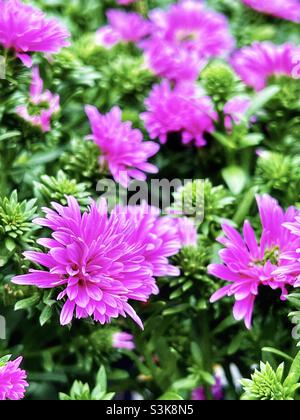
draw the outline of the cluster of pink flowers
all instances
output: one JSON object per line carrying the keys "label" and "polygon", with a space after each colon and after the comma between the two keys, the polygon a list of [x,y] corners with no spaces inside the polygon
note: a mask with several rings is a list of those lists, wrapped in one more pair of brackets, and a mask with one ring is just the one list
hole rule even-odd
{"label": "cluster of pink flowers", "polygon": [[131,122],[122,122],[122,114],[120,108],[114,107],[107,115],[101,115],[95,107],[91,106],[86,106],[86,112],[90,121],[92,131],[92,135],[88,137],[94,141],[99,147],[102,154],[100,157],[100,166],[107,164],[111,173],[116,181],[126,188],[132,179],[145,180],[146,176],[143,172],[157,173],[158,169],[153,165],[147,162],[148,159],[157,153],[159,149],[159,145],[150,141],[144,142],[142,132],[137,129],[133,129]]}
{"label": "cluster of pink flowers", "polygon": [[242,0],[244,4],[250,7],[259,12],[274,16],[280,18],[298,23],[300,23],[300,4],[298,0]]}
{"label": "cluster of pink flowers", "polygon": [[28,387],[28,383],[26,381],[27,376],[26,371],[19,369],[23,359],[24,358],[20,357],[13,361],[9,361],[3,365],[0,363],[0,400],[20,400],[24,398],[26,387]]}
{"label": "cluster of pink flowers", "polygon": [[267,195],[257,197],[257,201],[262,225],[262,235],[258,244],[254,230],[249,222],[245,221],[243,229],[243,237],[230,224],[223,224],[223,230],[226,236],[218,239],[225,248],[220,251],[221,264],[213,264],[208,267],[209,273],[230,283],[219,290],[212,297],[210,301],[214,302],[225,296],[234,296],[236,301],[233,311],[235,319],[240,320],[244,319],[247,328],[251,328],[251,323],[255,300],[258,294],[260,286],[265,286],[282,291],[282,300],[287,297],[287,287],[297,285],[295,276],[285,269],[288,263],[287,255],[300,248],[300,238],[288,230],[284,224],[294,222],[296,216],[299,217],[300,212],[291,206],[285,213],[275,199]]}
{"label": "cluster of pink flowers", "polygon": [[109,10],[107,13],[108,25],[100,28],[96,34],[96,39],[97,43],[105,47],[109,48],[120,42],[138,42],[150,33],[151,29],[151,24],[140,15],[134,12],[129,12],[118,10]]}
{"label": "cluster of pink flowers", "polygon": [[205,96],[198,92],[193,84],[178,84],[172,89],[170,82],[165,80],[159,85],[155,85],[145,103],[147,111],[141,115],[151,139],[159,138],[161,143],[165,144],[169,133],[179,132],[182,133],[182,140],[185,145],[194,140],[197,147],[201,147],[207,144],[203,134],[212,132],[214,128],[213,122],[216,116],[211,99],[207,96]]}
{"label": "cluster of pink flowers", "polygon": [[64,207],[56,203],[52,203],[53,209],[44,208],[45,218],[35,220],[36,224],[50,228],[53,232],[51,238],[39,239],[38,243],[50,250],[46,252],[25,252],[25,257],[37,264],[44,266],[46,270],[32,270],[27,274],[14,277],[13,282],[22,285],[31,285],[46,289],[55,288],[63,289],[57,297],[65,300],[60,319],[62,325],[70,324],[75,311],[76,318],[86,318],[93,315],[94,320],[103,324],[109,322],[113,318],[131,316],[142,329],[142,322],[128,301],[132,300],[146,302],[152,294],[158,293],[155,277],[164,275],[173,276],[179,275],[178,269],[169,264],[168,257],[176,254],[180,248],[177,230],[173,220],[167,217],[159,217],[159,211],[145,205],[137,207],[117,207],[109,217],[105,200],[101,200],[100,205],[92,201],[88,210],[82,214],[78,203],[74,197],[68,197],[68,205]]}
{"label": "cluster of pink flowers", "polygon": [[173,5],[166,11],[160,10],[155,10],[149,15],[154,27],[150,37],[141,44],[145,51],[148,62],[151,68],[157,75],[165,77],[171,80],[179,81],[186,80],[195,80],[204,64],[206,59],[213,57],[222,56],[229,53],[232,49],[234,45],[233,39],[229,32],[228,24],[225,17],[217,13],[206,8],[202,2],[189,0],[179,1],[179,4]]}
{"label": "cluster of pink flowers", "polygon": [[6,49],[13,49],[18,56],[26,66],[32,66],[32,61],[29,53],[34,52],[40,52],[48,55],[59,52],[61,48],[69,45],[68,39],[70,35],[68,31],[55,19],[47,19],[44,13],[38,9],[23,3],[19,0],[0,0],[0,43]]}
{"label": "cluster of pink flowers", "polygon": [[[60,99],[59,95],[52,94],[49,90],[43,91],[43,81],[40,76],[39,69],[36,65],[32,71],[32,81],[30,89],[30,96],[29,105],[21,105],[16,108],[17,114],[32,125],[40,128],[43,132],[47,132],[51,130],[51,119],[53,115],[57,113],[60,109]],[[33,107],[33,112],[31,111],[30,107]]]}
{"label": "cluster of pink flowers", "polygon": [[276,45],[270,42],[263,42],[261,43],[255,43],[251,46],[242,48],[241,50],[235,53],[232,59],[232,65],[236,72],[245,83],[257,91],[264,89],[267,85],[271,76],[282,76],[295,77],[294,73],[300,56],[300,48],[297,48],[290,44]]}

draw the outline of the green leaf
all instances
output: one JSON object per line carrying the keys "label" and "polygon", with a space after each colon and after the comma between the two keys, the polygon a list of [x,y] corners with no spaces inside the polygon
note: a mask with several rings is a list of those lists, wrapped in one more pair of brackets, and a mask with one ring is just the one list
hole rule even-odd
{"label": "green leaf", "polygon": [[300,353],[299,351],[295,358],[290,369],[288,376],[285,381],[284,384],[284,386],[291,386],[297,384],[298,381],[299,383],[300,375]]}
{"label": "green leaf", "polygon": [[17,131],[10,131],[10,132],[2,134],[1,136],[0,134],[0,141],[2,141],[10,139],[15,137],[19,137],[21,134],[21,132]]}
{"label": "green leaf", "polygon": [[291,357],[287,354],[274,348],[268,347],[264,347],[262,350],[262,352],[265,352],[274,354],[291,362],[293,361],[293,358]]}
{"label": "green leaf", "polygon": [[5,240],[5,246],[8,251],[11,252],[16,248],[16,244],[13,240],[8,238],[8,239]]}
{"label": "green leaf", "polygon": [[97,374],[96,381],[97,385],[101,387],[102,392],[106,393],[107,391],[107,377],[106,372],[104,366],[103,367],[102,365]]}
{"label": "green leaf", "polygon": [[180,395],[176,393],[171,391],[167,391],[167,392],[162,395],[162,396],[157,399],[160,400],[165,400],[163,401],[171,400],[183,400],[183,399]]}
{"label": "green leaf", "polygon": [[22,310],[32,307],[38,303],[40,299],[40,297],[38,294],[34,294],[34,295],[28,298],[18,301],[15,305],[14,309],[15,311]]}
{"label": "green leaf", "polygon": [[246,185],[248,180],[247,174],[245,172],[241,167],[237,166],[230,166],[222,170],[222,175],[231,192],[236,195],[237,195],[242,192]]}
{"label": "green leaf", "polygon": [[7,355],[0,358],[0,366],[2,366],[6,365],[7,361],[8,363],[9,361],[10,360],[12,355]]}
{"label": "green leaf", "polygon": [[52,316],[52,308],[50,306],[46,306],[43,310],[39,318],[40,325],[43,326],[45,325]]}
{"label": "green leaf", "polygon": [[279,93],[280,89],[278,86],[269,86],[257,94],[256,95],[252,101],[252,102],[245,115],[245,118],[249,120],[249,119],[265,106],[275,95]]}

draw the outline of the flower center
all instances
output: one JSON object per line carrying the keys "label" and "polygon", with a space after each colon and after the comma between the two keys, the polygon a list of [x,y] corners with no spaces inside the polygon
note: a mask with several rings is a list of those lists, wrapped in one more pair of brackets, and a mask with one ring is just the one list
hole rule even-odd
{"label": "flower center", "polygon": [[33,116],[38,115],[40,114],[42,110],[48,110],[49,108],[49,103],[45,101],[38,104],[39,105],[31,103],[30,103],[28,107],[28,111],[29,115]]}
{"label": "flower center", "polygon": [[176,33],[176,40],[180,42],[186,42],[193,41],[197,41],[198,38],[197,33],[198,32],[192,32],[184,30],[181,30]]}
{"label": "flower center", "polygon": [[271,249],[267,249],[265,252],[263,260],[254,260],[254,264],[261,267],[265,265],[268,261],[272,263],[270,264],[277,265],[278,263],[278,262],[280,255],[280,250],[279,246],[276,246]]}

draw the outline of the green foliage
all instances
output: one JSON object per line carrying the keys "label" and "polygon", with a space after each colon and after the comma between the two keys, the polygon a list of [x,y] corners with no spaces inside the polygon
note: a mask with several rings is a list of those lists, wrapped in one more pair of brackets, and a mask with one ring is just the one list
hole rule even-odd
{"label": "green foliage", "polygon": [[96,385],[91,392],[89,385],[85,383],[85,384],[80,381],[75,381],[70,391],[69,395],[62,393],[59,394],[59,399],[64,401],[75,400],[112,400],[114,396],[114,393],[107,393],[107,379],[105,369],[102,365],[99,371],[96,378]]}
{"label": "green foliage", "polygon": [[296,202],[299,200],[300,177],[300,167],[299,165],[300,161],[299,156],[285,155],[281,153],[268,151],[261,151],[257,164],[256,173],[256,181],[259,186],[261,192],[267,192],[285,199],[287,203]]}
{"label": "green foliage", "polygon": [[209,225],[211,223],[218,223],[221,221],[221,217],[224,218],[229,215],[235,198],[221,185],[217,186],[213,186],[210,180],[206,179],[205,181],[199,180],[187,183],[184,186],[174,193],[174,203],[172,208],[177,211],[181,211],[185,214],[193,217],[197,216],[197,221],[202,222],[203,218],[205,219],[205,225]]}
{"label": "green foliage", "polygon": [[60,169],[55,177],[51,177],[47,175],[43,175],[41,178],[41,182],[35,182],[35,193],[42,203],[50,204],[52,201],[59,202],[64,205],[68,204],[67,203],[66,196],[71,196],[75,197],[82,206],[86,206],[90,202],[89,184],[85,183],[77,183],[76,180],[68,178],[66,174]]}
{"label": "green foliage", "polygon": [[71,140],[70,150],[64,153],[61,157],[61,162],[63,166],[64,170],[69,176],[78,180],[82,179],[85,181],[89,181],[98,180],[99,176],[100,176],[99,159],[100,152],[98,147],[92,141],[88,141],[77,139]]}
{"label": "green foliage", "polygon": [[34,228],[31,222],[37,210],[36,204],[36,200],[34,199],[27,201],[25,200],[21,202],[18,199],[18,195],[16,191],[13,191],[9,197],[0,198],[0,236],[2,244],[0,258],[0,265],[2,266],[6,264],[11,255],[15,252],[17,248],[24,249],[28,243],[32,242],[32,235]]}
{"label": "green foliage", "polygon": [[225,63],[216,61],[217,62],[213,62],[204,69],[201,75],[201,80],[206,91],[212,98],[216,103],[220,102],[225,103],[232,95],[234,91],[236,82],[236,77],[232,69]]}
{"label": "green foliage", "polygon": [[293,400],[296,390],[300,388],[300,383],[298,383],[300,376],[299,361],[300,355],[298,354],[286,379],[283,381],[284,367],[284,362],[274,371],[269,363],[260,362],[260,370],[255,370],[254,374],[251,376],[251,380],[247,379],[243,379],[241,382],[245,392],[241,399],[248,400]]}

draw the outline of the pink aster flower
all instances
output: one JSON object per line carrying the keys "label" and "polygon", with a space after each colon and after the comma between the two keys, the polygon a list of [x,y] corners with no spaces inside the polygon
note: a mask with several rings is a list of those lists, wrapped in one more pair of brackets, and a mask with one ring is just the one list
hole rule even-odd
{"label": "pink aster flower", "polygon": [[[231,131],[232,127],[232,123],[239,125],[242,121],[245,115],[251,104],[251,100],[247,97],[243,96],[236,96],[229,100],[225,105],[223,110],[225,117],[225,126],[228,131]],[[256,118],[252,116],[251,122],[255,122]]]}
{"label": "pink aster flower", "polygon": [[159,85],[155,85],[145,103],[147,110],[141,117],[145,124],[147,130],[152,139],[158,138],[162,144],[166,143],[168,134],[174,132],[178,132],[182,133],[182,140],[185,145],[194,140],[197,147],[201,147],[205,145],[206,141],[203,134],[212,132],[214,128],[213,121],[216,117],[211,100],[208,96],[202,96],[193,85],[178,84],[172,89],[169,81],[164,81]]}
{"label": "pink aster flower", "polygon": [[43,289],[59,288],[58,300],[65,300],[60,319],[61,324],[65,325],[71,322],[75,311],[76,318],[85,318],[92,316],[95,321],[102,324],[110,322],[112,318],[129,315],[142,328],[142,322],[128,301],[130,300],[146,302],[152,294],[157,294],[158,290],[154,277],[165,273],[178,275],[178,270],[169,265],[168,257],[178,252],[179,246],[176,231],[169,228],[169,220],[145,213],[139,207],[132,211],[119,208],[108,215],[105,199],[98,206],[93,200],[87,211],[82,214],[78,203],[74,197],[67,197],[68,205],[64,207],[56,203],[52,203],[53,209],[44,208],[46,217],[34,220],[37,225],[44,226],[52,230],[52,237],[38,240],[39,244],[49,249],[47,252],[25,252],[25,257],[31,261],[44,267],[44,270],[32,270],[27,274],[14,277],[12,281],[17,284],[36,286]]}
{"label": "pink aster flower", "polygon": [[[28,106],[24,105],[18,106],[16,109],[16,113],[25,120],[31,124],[40,128],[43,132],[47,132],[51,130],[51,119],[53,115],[57,113],[60,109],[60,99],[59,95],[52,94],[49,90],[43,91],[43,81],[40,76],[39,72],[39,68],[35,66],[32,72],[32,81],[30,89],[30,100]],[[32,112],[30,108],[34,108]]]}
{"label": "pink aster flower", "polygon": [[[222,382],[220,377],[216,376],[214,385],[211,388],[211,392],[213,400],[222,400],[224,397]],[[204,387],[197,387],[199,388],[195,388],[192,392],[192,400],[207,400],[207,396]]]}
{"label": "pink aster flower", "polygon": [[112,10],[107,11],[108,25],[100,28],[96,34],[96,39],[99,44],[107,48],[111,47],[119,42],[138,42],[143,38],[148,35],[151,29],[151,25],[149,21],[145,20],[140,14],[133,12],[129,12],[118,10]]}
{"label": "pink aster flower", "polygon": [[146,63],[148,66],[157,76],[166,78],[172,81],[178,82],[187,81],[195,81],[198,77],[201,71],[207,65],[207,59],[200,57],[198,53],[194,51],[189,51],[175,44],[170,45],[163,40],[157,38],[152,40],[147,45],[145,52]]}
{"label": "pink aster flower", "polygon": [[145,52],[150,66],[156,74],[175,80],[187,80],[196,79],[207,58],[221,56],[230,52],[234,44],[233,39],[229,32],[229,28],[226,18],[222,15],[214,11],[207,9],[203,3],[191,0],[178,2],[180,4],[173,5],[166,11],[158,9],[153,11],[150,16],[154,26],[151,37],[140,45],[145,49]]}
{"label": "pink aster flower", "polygon": [[145,238],[144,241],[146,248],[144,255],[146,260],[151,264],[154,277],[177,276],[180,274],[180,270],[169,263],[168,258],[177,254],[182,246],[178,233],[177,225],[174,219],[168,216],[160,217],[160,210],[144,202],[139,206],[126,206],[128,207],[117,206],[115,210],[122,213],[124,212],[129,215],[130,220],[134,221],[137,230],[136,231],[137,238]]}
{"label": "pink aster flower", "polygon": [[[288,276],[294,276],[295,280],[294,287],[300,287],[300,248],[295,249],[287,251],[283,253],[282,258],[286,261],[286,265],[278,268],[275,272],[275,274],[281,276],[284,280]],[[293,221],[288,222],[283,224],[284,228],[288,229],[291,233],[293,235],[300,237],[300,215],[298,214]]]}
{"label": "pink aster flower", "polygon": [[20,369],[20,365],[23,359],[24,358],[20,357],[13,361],[10,361],[3,365],[0,364],[0,400],[19,400],[23,399],[26,391],[25,388],[29,386],[26,381],[27,375],[25,371]]}
{"label": "pink aster flower", "polygon": [[132,350],[135,348],[134,339],[133,335],[125,332],[116,332],[118,333],[114,333],[112,339],[113,341],[112,346],[117,349],[123,349]]}
{"label": "pink aster flower", "polygon": [[179,218],[175,219],[177,226],[179,238],[182,247],[188,246],[192,246],[196,247],[198,242],[198,237],[197,230],[194,223],[193,219],[188,218],[186,217],[181,217],[183,218]]}
{"label": "pink aster flower", "polygon": [[148,159],[156,154],[160,146],[153,142],[143,142],[143,136],[140,130],[132,128],[131,122],[122,122],[121,117],[122,117],[120,108],[114,107],[108,114],[104,115],[100,114],[96,108],[92,106],[86,106],[85,109],[91,125],[92,131],[92,135],[88,137],[93,140],[99,147],[102,153],[100,160],[100,165],[107,164],[111,173],[116,181],[126,188],[129,184],[131,179],[146,180],[146,176],[143,172],[153,173],[157,173],[158,169],[153,165],[147,162]]}
{"label": "pink aster flower", "polygon": [[259,286],[267,286],[273,289],[279,289],[283,292],[281,299],[285,300],[287,293],[287,286],[295,284],[295,277],[287,275],[283,278],[275,274],[275,270],[288,264],[282,255],[288,251],[298,249],[300,245],[300,239],[288,231],[282,224],[292,221],[299,212],[292,206],[285,213],[276,200],[267,195],[257,196],[257,200],[262,226],[262,236],[258,244],[253,228],[249,222],[245,220],[243,231],[243,237],[234,228],[227,224],[223,224],[223,230],[226,236],[217,239],[225,248],[220,251],[220,256],[223,263],[210,265],[208,269],[209,273],[230,283],[215,293],[211,298],[211,302],[215,302],[225,296],[234,296],[236,301],[233,310],[234,317],[238,320],[244,319],[246,327],[250,330],[254,303],[259,291]]}
{"label": "pink aster flower", "polygon": [[20,58],[25,65],[30,67],[32,63],[29,53],[34,52],[40,52],[47,55],[59,52],[61,48],[69,45],[68,39],[70,35],[68,31],[55,19],[47,19],[44,13],[38,9],[23,3],[19,0],[0,0],[0,44],[7,49],[14,49],[18,58]]}
{"label": "pink aster flower", "polygon": [[282,76],[294,77],[294,73],[296,70],[297,59],[300,55],[300,49],[290,44],[277,45],[267,42],[257,43],[256,41],[252,46],[243,48],[234,55],[232,60],[232,64],[236,72],[243,81],[257,91],[264,89],[267,85],[270,77],[275,76],[275,77]]}
{"label": "pink aster flower", "polygon": [[299,0],[242,0],[244,4],[259,12],[267,14],[276,17],[295,22],[300,24],[300,4]]}

